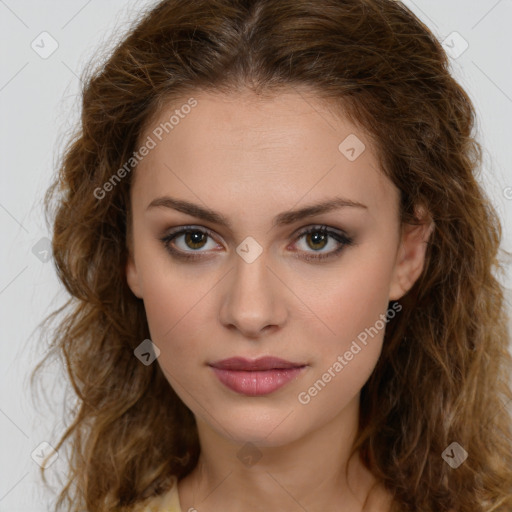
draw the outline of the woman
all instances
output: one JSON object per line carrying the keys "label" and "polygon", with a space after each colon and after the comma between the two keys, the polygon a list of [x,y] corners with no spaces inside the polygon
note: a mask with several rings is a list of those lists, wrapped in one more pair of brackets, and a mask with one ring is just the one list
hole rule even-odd
{"label": "woman", "polygon": [[235,510],[454,511],[512,511],[512,449],[510,420],[505,405],[511,400],[509,343],[502,290],[496,276],[501,225],[475,177],[481,151],[473,135],[474,109],[466,93],[449,74],[447,56],[431,32],[401,3],[391,0],[199,0],[192,2],[165,0],[148,12],[122,41],[105,64],[85,82],[81,128],[65,152],[59,176],[47,195],[48,209],[55,199],[53,249],[59,277],[71,295],[66,316],[57,324],[52,351],[62,355],[79,402],[73,420],[56,448],[71,441],[70,476],[58,500],[66,510],[227,511]]}

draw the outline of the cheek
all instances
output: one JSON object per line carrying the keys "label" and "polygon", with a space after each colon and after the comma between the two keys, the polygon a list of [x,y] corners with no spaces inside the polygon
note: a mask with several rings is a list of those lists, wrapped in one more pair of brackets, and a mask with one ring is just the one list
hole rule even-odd
{"label": "cheek", "polygon": [[211,302],[215,285],[220,277],[203,272],[201,280],[188,272],[180,272],[180,267],[172,268],[167,264],[165,273],[155,267],[144,268],[144,303],[151,339],[161,351],[158,360],[161,367],[168,372],[167,376],[174,383],[174,377],[179,381],[182,374],[190,375],[190,369],[204,364],[207,358],[204,348],[212,345],[211,337],[212,331],[211,327],[217,318]]}
{"label": "cheek", "polygon": [[196,329],[203,324],[197,322],[194,316],[201,307],[200,296],[197,287],[187,287],[181,278],[175,276],[146,281],[144,302],[151,340],[159,348],[160,352],[157,362],[169,383],[184,403],[193,408],[193,403],[189,403],[189,396],[200,397],[204,392],[200,382],[193,378],[197,373],[202,347],[193,340],[201,340],[201,335],[196,333]]}
{"label": "cheek", "polygon": [[[329,353],[345,349],[361,333],[375,325],[380,319],[380,315],[385,314],[388,307],[390,286],[394,261],[394,253],[388,248],[372,251],[354,248],[351,253],[347,252],[333,272],[311,275],[298,281],[296,290],[299,297],[304,297],[307,304],[317,317],[316,321],[304,322],[303,328],[307,330],[311,339],[316,339],[321,331],[322,344],[317,345],[320,352]],[[380,321],[378,326],[382,327]]]}
{"label": "cheek", "polygon": [[[325,293],[316,305],[331,332],[314,345],[314,358],[310,374],[301,387],[296,398],[301,407],[319,421],[329,421],[355,398],[372,373],[380,357],[386,326],[386,313],[388,309],[388,280],[375,269],[371,272],[353,272]],[[315,339],[308,323],[302,326],[310,339]]]}
{"label": "cheek", "polygon": [[159,347],[179,338],[176,333],[188,326],[189,330],[197,324],[189,319],[194,315],[195,311],[214,286],[216,276],[205,271],[200,272],[202,277],[198,277],[198,273],[193,264],[176,263],[170,255],[151,238],[149,234],[141,230],[140,239],[137,256],[138,268],[141,278],[146,315],[152,339]]}
{"label": "cheek", "polygon": [[[321,340],[314,344],[313,368],[297,396],[298,402],[308,410],[328,420],[336,411],[344,407],[354,398],[364,385],[373,371],[380,355],[386,327],[386,315],[389,304],[389,290],[394,262],[394,254],[389,245],[374,251],[356,251],[341,262],[338,271],[329,274],[329,278],[317,280],[312,294],[309,287],[308,303],[322,321],[324,325],[319,322],[304,322],[302,326],[306,338]],[[318,327],[326,334],[320,337],[318,335]],[[396,316],[394,310],[390,317]]]}

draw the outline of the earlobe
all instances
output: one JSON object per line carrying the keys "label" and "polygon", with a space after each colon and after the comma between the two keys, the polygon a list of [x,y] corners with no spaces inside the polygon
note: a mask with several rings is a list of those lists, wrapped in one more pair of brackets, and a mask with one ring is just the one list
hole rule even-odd
{"label": "earlobe", "polygon": [[125,269],[127,282],[128,285],[136,297],[143,298],[142,288],[140,284],[139,279],[138,273],[135,262],[131,253],[128,257]]}
{"label": "earlobe", "polygon": [[423,219],[419,225],[413,224],[405,224],[403,227],[401,241],[397,256],[393,279],[391,284],[389,300],[399,300],[412,288],[424,269],[426,252],[429,240],[431,235],[434,230],[434,222],[429,218]]}

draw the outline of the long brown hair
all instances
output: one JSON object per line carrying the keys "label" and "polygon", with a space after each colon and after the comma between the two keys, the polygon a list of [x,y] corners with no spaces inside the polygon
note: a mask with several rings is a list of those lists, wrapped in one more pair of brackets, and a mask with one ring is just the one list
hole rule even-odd
{"label": "long brown hair", "polygon": [[[512,369],[502,287],[499,283],[501,225],[477,178],[482,152],[473,132],[475,112],[469,97],[450,74],[448,57],[430,30],[397,0],[166,0],[149,10],[95,72],[84,78],[81,124],[64,152],[58,176],[46,194],[46,213],[53,221],[53,251],[58,277],[72,297],[43,323],[51,337],[51,350],[34,371],[34,376],[52,354],[63,362],[77,399],[68,426],[55,449],[70,443],[68,480],[56,504],[68,511],[128,509],[149,496],[165,492],[171,476],[183,477],[195,467],[200,449],[193,415],[172,390],[158,365],[143,365],[132,352],[149,334],[143,303],[128,289],[125,274],[130,228],[130,186],[135,168],[127,171],[107,189],[103,187],[134,154],[143,129],[162,106],[199,91],[214,90],[228,94],[247,88],[258,94],[278,94],[280,90],[308,88],[364,130],[376,142],[382,170],[400,191],[402,222],[415,223],[415,206],[425,205],[436,224],[428,246],[425,269],[415,286],[401,299],[402,313],[387,327],[381,359],[361,393],[360,431],[354,449],[381,483],[392,492],[396,511],[512,511],[512,426],[505,405],[512,399],[510,380]],[[441,453],[455,441],[470,455],[456,470],[444,461]]]}

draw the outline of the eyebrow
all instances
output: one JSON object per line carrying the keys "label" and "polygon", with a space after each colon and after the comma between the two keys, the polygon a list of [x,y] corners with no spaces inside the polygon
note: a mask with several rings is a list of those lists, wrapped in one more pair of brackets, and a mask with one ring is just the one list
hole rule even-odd
{"label": "eyebrow", "polygon": [[[335,197],[330,199],[298,209],[285,211],[277,215],[273,222],[273,227],[277,226],[288,225],[303,219],[347,207],[352,207],[364,209],[368,208],[366,205],[340,197]],[[167,196],[163,196],[155,199],[149,204],[146,210],[153,208],[160,207],[169,208],[212,223],[231,229],[231,224],[225,216],[206,207],[183,200],[181,200]]]}

